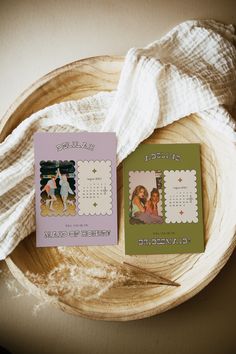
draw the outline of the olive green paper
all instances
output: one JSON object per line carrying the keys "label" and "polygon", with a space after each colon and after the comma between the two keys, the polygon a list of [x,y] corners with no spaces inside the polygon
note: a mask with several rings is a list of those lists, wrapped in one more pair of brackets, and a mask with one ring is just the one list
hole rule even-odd
{"label": "olive green paper", "polygon": [[[123,161],[124,202],[125,238],[125,253],[130,255],[147,254],[195,253],[199,253],[204,252],[204,231],[202,199],[201,165],[200,156],[200,144],[142,144]],[[196,187],[197,219],[193,222],[167,222],[165,200],[166,200],[164,184],[164,173],[169,173],[168,171],[182,171],[196,171]],[[129,173],[133,171],[161,171],[161,175],[160,180],[162,187],[159,191],[160,195],[162,209],[161,214],[163,222],[159,224],[157,223],[131,223],[132,216],[130,210],[131,195],[132,191],[130,187],[132,185]],[[143,178],[141,185],[145,186],[147,179]]]}

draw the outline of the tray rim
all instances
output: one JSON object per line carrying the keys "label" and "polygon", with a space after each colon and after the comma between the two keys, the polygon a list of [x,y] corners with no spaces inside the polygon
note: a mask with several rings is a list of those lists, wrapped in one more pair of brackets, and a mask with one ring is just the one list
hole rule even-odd
{"label": "tray rim", "polygon": [[[138,312],[134,314],[125,316],[124,315],[116,317],[112,314],[113,315],[104,316],[104,313],[100,313],[81,311],[80,313],[78,309],[75,310],[70,306],[60,301],[53,303],[54,306],[70,314],[74,315],[78,315],[84,318],[95,320],[112,321],[132,321],[154,316],[162,313],[166,311],[174,308],[190,299],[196,295],[202,290],[217,276],[220,271],[225,265],[233,252],[236,246],[236,238],[234,238],[234,242],[232,242],[229,248],[222,255],[217,264],[212,272],[208,273],[206,277],[203,280],[201,279],[196,287],[188,290],[185,295],[177,298],[177,300],[171,302],[167,301],[161,306],[158,306],[140,313]],[[10,256],[8,256],[5,261],[9,270],[15,279],[26,289],[28,289],[28,284],[30,284],[32,294],[39,299],[43,298],[47,299],[50,296],[46,294],[26,277],[24,274],[16,265],[12,260]]]}
{"label": "tray rim", "polygon": [[[75,312],[69,305],[59,302],[55,305],[68,313],[79,315],[83,317],[98,320],[119,321],[123,321],[140,319],[156,315],[165,311],[173,308],[183,303],[197,294],[213,280],[227,262],[236,247],[236,233],[234,233],[229,247],[223,252],[215,265],[214,269],[203,278],[201,278],[195,287],[187,291],[184,296],[178,297],[176,300],[168,301],[161,306],[154,307],[141,313],[134,314],[115,318],[114,315],[106,316],[102,313],[97,314],[89,312],[89,314],[79,312],[77,308]],[[12,130],[11,127],[12,121],[14,117],[14,113],[35,91],[48,82],[56,76],[67,71],[76,66],[80,65],[89,60],[94,60],[107,61],[105,60],[124,62],[124,56],[114,55],[100,55],[98,56],[86,57],[64,65],[51,71],[37,80],[25,90],[14,100],[0,120],[0,141],[2,141],[2,135],[7,136],[10,132],[6,134],[6,130]],[[40,297],[42,296],[42,292],[35,284],[31,283],[21,270],[16,265],[11,258],[10,254],[5,261],[12,275],[18,280],[20,284],[27,288],[28,281],[34,289],[33,293],[37,298],[40,293]],[[26,118],[24,117],[22,121]]]}
{"label": "tray rim", "polygon": [[26,99],[38,89],[42,86],[50,81],[54,77],[67,71],[76,66],[83,65],[87,60],[94,61],[106,61],[106,59],[113,58],[111,61],[119,61],[123,64],[125,56],[119,55],[96,55],[98,56],[85,57],[66,64],[57,68],[56,68],[39,78],[31,84],[17,96],[15,100],[10,105],[5,112],[0,118],[0,144],[2,141],[1,135],[7,136],[6,132],[6,125],[12,124],[13,116],[14,112],[24,103]]}

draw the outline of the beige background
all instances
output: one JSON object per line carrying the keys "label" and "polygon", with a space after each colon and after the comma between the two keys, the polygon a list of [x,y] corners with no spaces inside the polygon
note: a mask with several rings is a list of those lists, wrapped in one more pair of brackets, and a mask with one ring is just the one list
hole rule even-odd
{"label": "beige background", "polygon": [[[18,95],[39,77],[64,64],[85,57],[106,54],[124,55],[130,47],[146,45],[157,39],[175,25],[187,19],[200,18],[211,18],[230,23],[236,23],[235,1],[205,0],[178,0],[109,1],[35,0],[30,1],[18,0],[0,0],[0,118]],[[56,309],[49,307],[42,308],[36,317],[31,312],[38,301],[29,294],[14,298],[14,291],[9,291],[7,285],[11,285],[12,276],[5,273],[6,267],[4,262],[0,262],[0,269],[5,271],[0,277],[0,344],[13,353],[104,353],[158,353],[162,354],[169,353],[216,353],[230,354],[236,351],[235,335],[236,313],[235,301],[236,297],[236,258],[234,253],[228,263],[212,283],[194,298],[174,309],[155,317],[129,323],[99,322],[68,315]]]}

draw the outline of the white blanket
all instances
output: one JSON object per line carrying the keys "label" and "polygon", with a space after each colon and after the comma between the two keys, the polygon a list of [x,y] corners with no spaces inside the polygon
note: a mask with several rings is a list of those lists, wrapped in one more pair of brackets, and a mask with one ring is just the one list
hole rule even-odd
{"label": "white blanket", "polygon": [[204,119],[216,129],[220,130],[232,141],[236,142],[235,122],[230,114],[235,103],[236,91],[236,55],[234,29],[232,25],[225,25],[211,21],[187,21],[177,26],[160,39],[143,48],[132,48],[127,52],[118,85],[117,90],[109,93],[105,92],[76,101],[70,101],[48,107],[32,115],[21,123],[0,145],[0,259],[5,259],[13,250],[21,240],[35,230],[34,190],[34,169],[33,134],[37,131],[72,132],[85,130],[90,131],[116,131],[118,141],[117,154],[117,165],[158,127],[162,127],[192,113],[197,113],[200,119]]}

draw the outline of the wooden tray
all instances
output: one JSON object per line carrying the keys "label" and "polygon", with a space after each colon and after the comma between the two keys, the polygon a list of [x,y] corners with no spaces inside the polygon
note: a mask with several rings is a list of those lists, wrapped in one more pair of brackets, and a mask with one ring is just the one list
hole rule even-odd
{"label": "wooden tray", "polygon": [[[73,248],[73,252],[118,265],[125,261],[136,265],[150,271],[179,282],[181,286],[177,287],[160,285],[150,287],[146,286],[135,288],[112,288],[98,300],[82,301],[73,296],[69,299],[62,296],[56,305],[67,312],[94,319],[113,320],[134,320],[157,314],[172,308],[185,301],[197,293],[213,279],[227,261],[236,244],[234,225],[234,221],[236,213],[232,187],[235,183],[236,173],[236,157],[234,145],[226,141],[221,134],[217,133],[202,120],[192,115],[161,129],[156,130],[145,142],[150,143],[201,143],[205,234],[206,238],[206,249],[204,254],[137,256],[125,256],[123,244],[124,232],[123,224],[122,163],[118,168],[118,207],[119,229],[119,245],[106,247],[81,247]],[[108,91],[116,89],[124,58],[115,56],[100,56],[78,61],[58,69],[43,77],[22,94],[10,108],[0,122],[0,142],[4,139],[19,123],[31,114],[49,105],[59,102],[80,98],[94,94],[100,91]],[[64,262],[66,258],[55,248],[35,248],[35,235],[32,234],[20,243],[6,261],[9,268],[16,279],[34,294],[42,298],[48,296],[25,275],[27,271],[35,273],[48,273],[55,266]],[[72,257],[72,262],[78,262],[77,257]]]}

